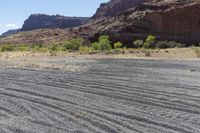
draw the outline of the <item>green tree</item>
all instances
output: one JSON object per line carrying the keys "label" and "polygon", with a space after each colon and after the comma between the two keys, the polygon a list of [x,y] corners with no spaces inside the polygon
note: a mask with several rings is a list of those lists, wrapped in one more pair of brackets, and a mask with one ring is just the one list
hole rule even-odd
{"label": "green tree", "polygon": [[79,50],[79,46],[80,47],[84,40],[81,38],[77,38],[69,40],[64,43],[64,48],[67,50],[71,50],[75,51]]}
{"label": "green tree", "polygon": [[91,46],[94,50],[98,51],[96,50],[100,50],[99,44],[96,42],[95,42],[91,44]]}
{"label": "green tree", "polygon": [[144,44],[143,47],[148,49],[149,48],[155,48],[155,45],[156,37],[152,35],[149,35],[146,39]]}
{"label": "green tree", "polygon": [[111,45],[111,41],[109,40],[109,36],[103,35],[99,37],[98,42],[99,47],[101,51],[110,50],[112,49]]}

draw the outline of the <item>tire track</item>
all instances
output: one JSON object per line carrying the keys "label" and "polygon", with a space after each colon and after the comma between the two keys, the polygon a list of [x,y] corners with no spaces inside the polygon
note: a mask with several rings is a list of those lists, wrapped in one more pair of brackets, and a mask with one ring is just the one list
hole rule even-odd
{"label": "tire track", "polygon": [[88,65],[87,69],[77,73],[51,70],[46,71],[40,70],[37,71],[30,68],[22,69],[14,69],[10,67],[7,69],[5,64],[0,64],[0,98],[0,131],[7,133],[12,132],[59,132],[68,132],[103,133],[107,132],[112,133],[122,133],[137,132],[141,133],[146,132],[154,132],[173,133],[177,132],[190,133],[200,133],[200,81],[196,79],[200,78],[200,74],[189,71],[198,68],[199,63],[190,61],[161,61],[129,60],[104,59],[93,62],[86,60],[82,62],[78,59],[80,65]]}

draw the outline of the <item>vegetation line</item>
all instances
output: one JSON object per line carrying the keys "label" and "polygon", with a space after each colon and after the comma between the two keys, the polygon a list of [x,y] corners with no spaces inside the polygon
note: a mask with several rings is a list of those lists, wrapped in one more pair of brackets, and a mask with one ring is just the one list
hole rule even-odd
{"label": "vegetation line", "polygon": [[[120,42],[116,42],[112,43],[107,35],[103,35],[98,38],[98,41],[94,42],[90,44],[84,44],[84,39],[80,38],[74,38],[61,43],[53,43],[49,45],[35,44],[30,46],[25,44],[17,45],[8,44],[2,45],[0,47],[0,52],[23,51],[42,52],[42,53],[47,52],[51,53],[52,56],[57,54],[56,53],[60,51],[67,52],[78,52],[82,54],[90,54],[103,53],[110,54],[108,53],[115,54],[124,54],[128,49],[131,52],[134,48],[134,50],[138,50],[138,49],[144,52],[145,56],[150,56],[151,54],[150,50],[154,49],[158,49],[175,48],[186,47],[186,45],[172,41],[157,41],[156,37],[152,35],[150,35],[144,40],[137,40],[133,41],[132,45],[128,47]],[[196,54],[196,56],[200,58],[200,47],[199,49],[200,44],[196,44],[198,45],[193,45],[193,49]]]}

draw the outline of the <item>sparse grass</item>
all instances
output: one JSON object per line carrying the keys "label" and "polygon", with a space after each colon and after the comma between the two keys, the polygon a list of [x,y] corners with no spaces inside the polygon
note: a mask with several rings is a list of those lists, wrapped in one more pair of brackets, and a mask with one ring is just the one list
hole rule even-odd
{"label": "sparse grass", "polygon": [[30,50],[33,52],[38,52],[45,53],[50,51],[48,47],[43,47],[45,46],[40,47],[36,45],[37,46],[35,46]]}
{"label": "sparse grass", "polygon": [[29,51],[31,49],[26,45],[19,45],[21,46],[16,46],[15,49],[15,51]]}
{"label": "sparse grass", "polygon": [[79,48],[79,52],[82,54],[91,54],[96,53],[98,52],[91,47],[86,47],[82,46]]}

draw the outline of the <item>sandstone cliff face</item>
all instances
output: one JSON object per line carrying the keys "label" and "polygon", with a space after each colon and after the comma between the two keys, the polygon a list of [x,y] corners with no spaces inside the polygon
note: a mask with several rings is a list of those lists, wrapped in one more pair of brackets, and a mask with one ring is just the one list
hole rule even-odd
{"label": "sandstone cliff face", "polygon": [[[150,0],[148,1],[144,1],[133,7],[126,10],[122,11],[115,16],[107,16],[105,20],[105,18],[96,18],[91,25],[93,27],[103,34],[108,34],[112,36],[116,34],[122,38],[131,40],[132,37],[137,39],[146,37],[148,34],[152,34],[156,35],[159,39],[166,40],[174,40],[182,42],[195,43],[200,42],[200,14],[200,4],[199,0]],[[104,7],[106,7],[111,4],[107,3]],[[96,13],[99,14],[104,14],[105,10],[103,10],[103,13]]]}
{"label": "sandstone cliff face", "polygon": [[25,21],[22,27],[21,31],[28,31],[37,29],[52,28],[62,28],[60,29],[75,27],[85,24],[89,19],[90,18],[84,17],[66,17],[58,15],[48,16],[50,15],[40,14],[33,14]]}
{"label": "sandstone cliff face", "polygon": [[172,39],[179,40],[183,39],[183,41],[194,42],[192,41],[200,42],[200,37],[199,39],[200,33],[200,16],[196,14],[200,14],[200,4],[195,3],[190,5],[185,5],[181,7],[173,7],[163,12],[154,12],[150,14],[145,16],[143,20],[144,21],[148,22],[149,26],[154,28],[150,29],[149,33],[153,33],[159,35],[171,36]]}

